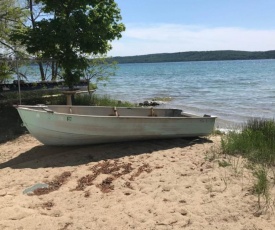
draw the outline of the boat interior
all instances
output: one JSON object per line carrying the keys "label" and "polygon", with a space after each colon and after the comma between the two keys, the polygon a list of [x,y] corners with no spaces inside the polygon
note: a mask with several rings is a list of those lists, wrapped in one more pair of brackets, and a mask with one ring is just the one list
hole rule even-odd
{"label": "boat interior", "polygon": [[102,116],[114,116],[121,117],[125,116],[129,117],[202,117],[191,114],[185,113],[184,114],[182,110],[178,109],[155,108],[153,107],[120,107],[98,106],[80,106],[58,105],[42,105],[32,106],[22,105],[18,107],[22,107],[34,110],[45,111],[49,113],[57,113],[72,114],[79,115]]}

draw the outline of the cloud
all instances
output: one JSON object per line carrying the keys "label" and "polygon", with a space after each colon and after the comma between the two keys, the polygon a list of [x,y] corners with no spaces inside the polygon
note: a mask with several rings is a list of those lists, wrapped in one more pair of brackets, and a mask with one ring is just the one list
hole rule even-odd
{"label": "cloud", "polygon": [[157,53],[166,53],[190,51],[223,50],[235,50],[256,51],[275,50],[275,30],[261,30],[232,27],[218,27],[214,28],[199,26],[195,26],[175,24],[138,25],[130,24],[126,26],[126,31],[123,33],[123,37],[119,40],[112,43],[113,48],[108,55],[113,56],[120,56],[137,55]]}

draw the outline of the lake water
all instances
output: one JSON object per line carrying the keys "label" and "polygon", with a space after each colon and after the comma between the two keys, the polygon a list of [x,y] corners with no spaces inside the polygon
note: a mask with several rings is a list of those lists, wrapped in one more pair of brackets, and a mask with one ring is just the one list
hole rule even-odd
{"label": "lake water", "polygon": [[167,107],[183,109],[184,111],[199,114],[209,114],[218,116],[217,126],[220,128],[232,128],[254,117],[261,118],[274,118],[275,112],[275,60],[251,60],[241,61],[214,61],[192,62],[132,64],[120,64],[115,76],[111,77],[106,86],[100,85],[97,94],[107,94],[116,99],[138,103],[158,97],[172,97],[171,101],[161,106]]}
{"label": "lake water", "polygon": [[[273,119],[275,115],[275,60],[251,60],[239,61],[212,61],[192,62],[128,64],[119,64],[116,72],[116,76],[111,77],[105,88],[101,82],[96,93],[103,95],[109,95],[115,99],[137,103],[147,100],[151,100],[156,97],[163,98],[171,97],[173,99],[160,107],[178,108],[188,112],[195,113],[199,115],[208,114],[218,116],[217,127],[222,128],[234,128],[252,118],[268,118]],[[34,72],[38,75],[37,68]],[[34,76],[34,74],[29,73],[28,75]],[[34,78],[28,80],[39,80]]]}

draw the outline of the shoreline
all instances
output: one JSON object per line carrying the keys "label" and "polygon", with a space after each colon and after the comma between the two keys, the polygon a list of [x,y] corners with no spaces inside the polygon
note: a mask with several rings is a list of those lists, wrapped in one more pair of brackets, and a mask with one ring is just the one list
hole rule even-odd
{"label": "shoreline", "polygon": [[[154,101],[154,98],[143,98],[140,100],[136,99],[128,100],[123,99],[117,96],[113,96],[109,94],[101,93],[98,90],[95,94],[99,96],[106,96],[118,101],[123,101],[128,102],[136,106],[145,102],[156,102],[160,104],[152,107],[160,108],[175,109],[179,109],[185,112],[198,115],[200,116],[206,114],[217,117],[216,123],[215,124],[215,128],[218,129],[233,130],[237,130],[241,129],[242,125],[246,123],[249,119],[252,119],[256,117],[247,117],[239,116],[239,115],[235,117],[234,116],[230,119],[226,119],[226,117],[223,117],[218,115],[211,111],[198,108],[185,106],[173,103],[173,99],[170,100],[172,101],[165,101],[160,100]],[[149,108],[151,107],[149,106],[144,106]],[[272,118],[268,118],[266,119],[270,119]]]}

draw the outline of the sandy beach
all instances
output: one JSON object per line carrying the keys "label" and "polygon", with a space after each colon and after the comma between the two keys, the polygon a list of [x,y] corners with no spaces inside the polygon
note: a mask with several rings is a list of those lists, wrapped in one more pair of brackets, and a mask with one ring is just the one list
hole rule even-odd
{"label": "sandy beach", "polygon": [[[0,145],[0,229],[61,229],[166,229],[193,229],[262,230],[275,229],[274,206],[266,210],[258,211],[258,198],[251,192],[254,178],[250,170],[245,167],[244,161],[240,158],[216,156],[215,151],[220,141],[220,136],[212,136],[207,138],[191,139],[160,140],[107,144],[79,147],[46,147],[27,133],[14,140]],[[40,182],[48,186],[35,190],[31,193],[25,193],[30,188]],[[230,162],[231,166],[222,167],[217,163],[223,159]],[[271,199],[275,198],[274,186],[271,190]]]}

